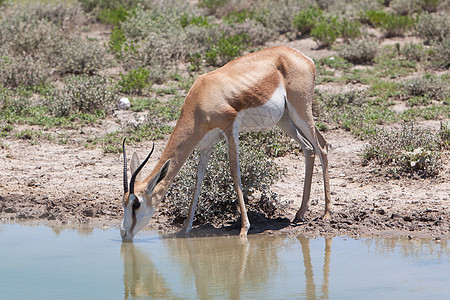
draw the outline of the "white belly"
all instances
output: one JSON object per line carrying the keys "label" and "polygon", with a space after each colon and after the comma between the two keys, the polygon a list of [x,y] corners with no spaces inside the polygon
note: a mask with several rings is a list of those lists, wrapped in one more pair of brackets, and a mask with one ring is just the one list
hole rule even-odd
{"label": "white belly", "polygon": [[284,113],[285,108],[286,90],[281,86],[276,89],[274,93],[268,102],[261,106],[247,109],[240,111],[237,116],[237,120],[236,124],[240,124],[239,132],[255,132],[267,130],[271,129],[275,125],[279,122]]}
{"label": "white belly", "polygon": [[[238,132],[256,132],[269,130],[279,122],[283,115],[285,110],[286,92],[283,86],[279,86],[275,91],[271,98],[264,105],[257,107],[246,109],[239,112],[238,113],[234,122],[235,129],[239,129]],[[197,149],[205,149],[215,144],[224,138],[224,133],[219,129],[217,128],[210,131],[196,146]]]}

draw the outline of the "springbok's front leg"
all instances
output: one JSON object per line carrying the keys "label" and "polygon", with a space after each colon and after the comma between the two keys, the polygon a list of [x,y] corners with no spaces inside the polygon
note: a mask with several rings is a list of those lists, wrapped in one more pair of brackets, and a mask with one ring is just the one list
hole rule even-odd
{"label": "springbok's front leg", "polygon": [[246,209],[242,190],[241,183],[239,164],[239,151],[238,130],[238,126],[235,125],[234,128],[225,133],[227,138],[228,144],[228,152],[231,174],[234,184],[235,189],[239,203],[239,206],[241,214],[241,226],[240,237],[246,237],[248,231],[250,227],[250,223],[248,218]]}
{"label": "springbok's front leg", "polygon": [[199,157],[199,162],[197,172],[196,184],[194,189],[193,198],[190,204],[188,216],[184,223],[182,228],[179,232],[180,235],[184,234],[188,234],[192,228],[194,215],[195,215],[196,208],[201,190],[201,188],[205,173],[207,168],[208,162],[212,154],[213,146],[206,148],[201,150]]}

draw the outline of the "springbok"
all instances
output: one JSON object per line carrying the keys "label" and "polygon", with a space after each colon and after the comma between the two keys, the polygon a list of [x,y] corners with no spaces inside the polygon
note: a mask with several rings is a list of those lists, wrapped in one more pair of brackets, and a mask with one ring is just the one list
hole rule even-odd
{"label": "springbok", "polygon": [[122,241],[132,241],[137,232],[143,228],[149,221],[181,167],[195,148],[200,149],[200,156],[194,193],[187,218],[180,233],[187,233],[191,230],[195,211],[205,171],[214,145],[224,137],[227,142],[230,167],[241,215],[241,227],[240,236],[245,237],[250,227],[241,186],[239,163],[239,146],[238,137],[240,132],[250,132],[267,130],[276,125],[289,136],[299,143],[304,151],[306,168],[302,202],[293,222],[302,220],[308,207],[315,156],[317,151],[322,164],[325,198],[325,206],[324,219],[330,219],[331,205],[327,150],[327,142],[315,126],[312,111],[314,85],[316,70],[312,60],[294,49],[283,46],[277,46],[249,54],[234,60],[216,70],[198,77],[186,97],[178,120],[159,160],[151,173],[142,181],[136,179],[140,171],[149,159],[153,149],[141,165],[134,154],[131,163],[132,175],[128,189],[125,140],[123,144],[124,166],[124,193],[123,197],[124,217],[121,229]]}

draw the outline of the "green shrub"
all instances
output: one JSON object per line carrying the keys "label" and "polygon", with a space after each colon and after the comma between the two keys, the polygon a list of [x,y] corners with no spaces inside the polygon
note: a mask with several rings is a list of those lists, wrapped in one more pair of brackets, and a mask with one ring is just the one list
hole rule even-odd
{"label": "green shrub", "polygon": [[200,0],[198,4],[199,6],[199,7],[207,9],[208,14],[212,15],[216,13],[219,8],[225,5],[228,1],[229,0]]}
{"label": "green shrub", "polygon": [[126,10],[134,8],[139,4],[144,5],[146,1],[136,0],[79,0],[82,8],[87,12],[91,12],[98,13],[104,10],[113,10],[121,8]]}
{"label": "green shrub", "polygon": [[418,0],[419,3],[422,9],[428,12],[436,12],[440,4],[445,1],[439,0]]}
{"label": "green shrub", "polygon": [[448,86],[448,80],[447,82],[435,76],[428,75],[423,77],[418,77],[406,80],[402,82],[402,88],[406,95],[414,97],[415,96],[419,96],[424,97],[435,100],[444,101],[445,99],[450,97],[450,89]]}
{"label": "green shrub", "polygon": [[49,41],[51,42],[53,36],[58,35],[56,26],[45,20],[39,20],[36,16],[25,11],[8,11],[3,14],[0,13],[0,44],[2,48],[13,55],[37,55],[43,47],[48,46]]}
{"label": "green shrub", "polygon": [[6,56],[0,57],[0,84],[6,87],[12,88],[23,87],[36,90],[40,86],[44,85],[47,80],[51,75],[51,67],[39,58],[35,59],[29,56],[18,56],[12,57]]}
{"label": "green shrub", "polygon": [[114,27],[111,32],[110,39],[108,42],[108,44],[110,51],[119,56],[122,50],[122,45],[126,42],[125,33],[121,30],[119,26],[114,26]]}
{"label": "green shrub", "polygon": [[317,6],[310,6],[308,9],[300,11],[294,18],[293,21],[293,25],[297,31],[301,32],[303,34],[309,34],[319,20],[323,19],[323,11]]}
{"label": "green shrub", "polygon": [[59,40],[53,51],[54,51],[53,63],[55,64],[57,71],[61,74],[87,74],[92,75],[108,65],[110,63],[106,54],[105,48],[101,46],[98,42],[88,40],[78,37],[67,37],[69,38]]}
{"label": "green shrub", "polygon": [[[227,147],[225,142],[221,142],[215,148],[206,173],[194,220],[198,224],[210,223],[218,226],[232,222],[238,219],[240,215],[238,211],[237,198],[235,194],[233,182],[230,175],[227,154]],[[242,184],[247,204],[247,209],[251,212],[258,212],[270,216],[283,206],[273,197],[263,196],[270,193],[269,187],[280,175],[280,170],[268,156],[258,147],[253,146],[259,141],[253,140],[253,144],[241,143],[240,156],[240,164]],[[183,167],[169,190],[167,195],[168,201],[164,204],[168,207],[166,211],[173,223],[181,223],[186,218],[196,177],[196,169],[198,162],[198,152],[194,152]],[[260,198],[256,198],[251,201],[246,198],[259,191],[263,194]]]}
{"label": "green shrub", "polygon": [[222,18],[224,21],[231,25],[233,24],[244,23],[245,21],[254,19],[254,15],[255,15],[254,11],[247,9],[243,9],[245,10],[237,11],[232,11]]}
{"label": "green shrub", "polygon": [[405,16],[395,15],[382,11],[369,11],[365,13],[373,27],[380,27],[383,31],[385,37],[401,36],[409,29],[414,25],[415,21],[411,16]]}
{"label": "green shrub", "polygon": [[346,19],[341,20],[343,21],[338,22],[338,29],[339,35],[343,38],[345,42],[347,42],[351,39],[354,39],[361,35],[360,25],[359,21],[349,21]]}
{"label": "green shrub", "polygon": [[327,121],[327,123],[332,124],[342,129],[350,131],[361,139],[366,139],[372,137],[378,130],[377,125],[387,122],[398,120],[395,112],[390,109],[385,103],[372,103],[372,99],[368,98],[364,91],[351,91],[346,93],[336,94],[319,93],[320,98],[317,101],[316,107],[320,107],[319,114],[320,119]]}
{"label": "green shrub", "polygon": [[410,15],[420,10],[419,0],[392,0],[389,6],[398,14],[403,15]]}
{"label": "green shrub", "polygon": [[121,92],[129,94],[130,93],[135,93],[140,94],[144,88],[150,84],[149,78],[150,72],[143,68],[139,68],[134,70],[130,70],[127,74],[120,74],[121,79],[118,84]]}
{"label": "green shrub", "polygon": [[99,12],[97,16],[100,21],[105,24],[119,25],[119,23],[125,21],[126,19],[129,15],[130,14],[128,10],[122,6],[119,6],[115,8],[109,8],[101,10]]}
{"label": "green shrub", "polygon": [[215,43],[210,42],[211,46],[210,50],[207,51],[206,55],[206,59],[209,64],[216,66],[221,66],[225,64],[231,60],[239,56],[245,48],[248,43],[247,42],[248,36],[245,34],[239,34],[241,35],[223,36]]}
{"label": "green shrub", "polygon": [[363,158],[368,161],[372,161],[376,164],[386,168],[386,173],[391,174],[397,177],[401,175],[417,175],[421,177],[429,177],[436,176],[442,167],[440,158],[443,141],[441,139],[446,136],[439,133],[434,133],[428,130],[419,128],[413,124],[404,124],[400,130],[394,130],[390,131],[382,130],[369,142],[369,146],[364,151]]}
{"label": "green shrub", "polygon": [[425,52],[424,48],[422,44],[418,44],[408,43],[403,46],[400,51],[401,55],[402,55],[409,60],[418,61],[419,61],[424,57],[425,53]]}
{"label": "green shrub", "polygon": [[229,31],[228,35],[233,35],[244,36],[245,41],[243,47],[251,46],[257,46],[264,45],[268,41],[277,36],[275,31],[265,28],[262,24],[257,22],[253,20],[247,20],[242,23],[238,23],[227,29]]}
{"label": "green shrub", "polygon": [[67,116],[76,113],[94,113],[98,111],[104,111],[108,112],[112,111],[113,105],[117,99],[117,95],[115,89],[110,84],[106,78],[101,76],[90,76],[83,75],[79,76],[71,76],[65,80],[65,86],[61,89],[56,90],[52,92],[47,96],[45,104],[53,115],[58,116]]}
{"label": "green shrub", "polygon": [[202,27],[202,26],[206,27],[211,26],[208,21],[208,18],[207,18],[203,16],[193,16],[189,14],[185,13],[181,16],[180,22],[182,27],[184,28],[190,25],[192,25]]}
{"label": "green shrub", "polygon": [[311,36],[322,46],[330,48],[339,36],[339,32],[338,23],[337,17],[333,17],[331,20],[321,19],[319,23],[314,26],[311,31]]}
{"label": "green shrub", "polygon": [[346,60],[355,64],[360,64],[369,63],[373,62],[378,50],[378,42],[374,39],[366,38],[361,39],[357,39],[351,40],[350,39],[349,44],[343,44],[339,50],[339,54]]}
{"label": "green shrub", "polygon": [[448,69],[450,66],[450,35],[447,35],[443,40],[439,41],[433,41],[431,44],[431,49],[428,53],[429,57],[429,62],[431,66],[444,69]]}
{"label": "green shrub", "polygon": [[254,8],[254,17],[253,15],[254,20],[264,25],[264,27],[279,34],[284,34],[289,33],[294,31],[293,20],[297,14],[301,10],[305,10],[311,5],[302,1],[294,0],[259,0]]}
{"label": "green shrub", "polygon": [[422,13],[419,17],[417,22],[415,25],[415,33],[429,43],[432,41],[442,41],[446,37],[450,36],[450,17],[446,14],[441,15],[435,14]]}
{"label": "green shrub", "polygon": [[153,82],[160,83],[166,79],[170,70],[171,64],[174,60],[171,55],[172,55],[174,49],[171,49],[167,41],[159,39],[154,35],[153,35],[146,39],[135,43],[125,42],[120,56],[125,70],[147,69],[149,72],[149,80]]}

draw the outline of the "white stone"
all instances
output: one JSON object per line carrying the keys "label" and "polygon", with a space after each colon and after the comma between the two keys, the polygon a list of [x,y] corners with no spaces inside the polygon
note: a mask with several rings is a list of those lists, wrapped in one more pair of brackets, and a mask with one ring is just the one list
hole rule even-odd
{"label": "white stone", "polygon": [[125,97],[124,97],[120,99],[118,104],[117,106],[119,110],[128,110],[131,106],[129,99]]}

